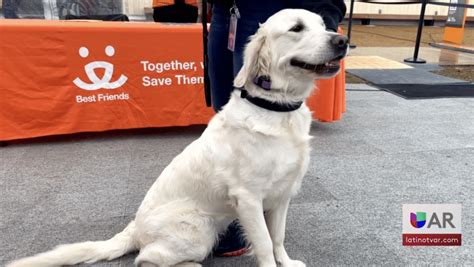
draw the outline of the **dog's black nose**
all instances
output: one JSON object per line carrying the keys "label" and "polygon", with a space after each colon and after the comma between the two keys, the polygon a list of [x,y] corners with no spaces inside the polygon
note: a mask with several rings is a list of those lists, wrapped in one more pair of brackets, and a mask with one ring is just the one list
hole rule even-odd
{"label": "dog's black nose", "polygon": [[335,47],[336,49],[345,50],[347,49],[348,45],[348,38],[342,35],[339,34],[332,37],[331,42]]}

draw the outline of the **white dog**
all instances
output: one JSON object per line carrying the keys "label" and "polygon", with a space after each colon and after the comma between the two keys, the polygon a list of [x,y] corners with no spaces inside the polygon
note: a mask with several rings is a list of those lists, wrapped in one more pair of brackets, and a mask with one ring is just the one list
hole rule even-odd
{"label": "white dog", "polygon": [[299,189],[308,166],[311,114],[303,102],[314,89],[314,79],[332,77],[339,71],[339,61],[347,54],[347,38],[335,33],[326,31],[321,17],[308,11],[295,9],[288,9],[279,12],[268,19],[251,39],[245,51],[244,64],[234,82],[236,88],[228,104],[211,121],[201,137],[192,143],[167,166],[148,192],[134,219],[123,231],[107,241],[86,242],[59,246],[53,250],[10,263],[8,267],[34,267],[68,265],[114,259],[132,251],[140,250],[135,262],[139,266],[202,266],[197,263],[205,259],[211,251],[219,236],[235,218],[239,218],[260,267],[274,267],[278,264],[285,267],[306,266],[303,262],[290,259],[284,247],[285,223],[290,199]]}

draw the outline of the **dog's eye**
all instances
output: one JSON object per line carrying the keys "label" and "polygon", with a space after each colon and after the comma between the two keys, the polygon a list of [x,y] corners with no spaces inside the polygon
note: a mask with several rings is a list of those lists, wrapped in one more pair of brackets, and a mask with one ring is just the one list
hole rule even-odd
{"label": "dog's eye", "polygon": [[290,29],[289,31],[296,32],[300,32],[304,29],[304,25],[300,23],[297,24]]}

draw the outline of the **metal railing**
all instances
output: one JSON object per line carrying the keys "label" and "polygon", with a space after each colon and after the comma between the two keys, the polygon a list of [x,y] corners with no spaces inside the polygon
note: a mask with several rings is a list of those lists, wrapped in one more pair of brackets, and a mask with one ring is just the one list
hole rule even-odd
{"label": "metal railing", "polygon": [[[421,42],[421,37],[424,24],[424,20],[426,8],[427,4],[430,4],[443,6],[467,8],[474,8],[474,4],[455,3],[457,4],[444,2],[437,0],[396,0],[392,1],[388,0],[357,0],[357,2],[360,2],[376,4],[390,4],[394,5],[415,4],[422,4],[421,8],[420,13],[416,39],[415,44],[414,54],[412,58],[408,58],[403,61],[410,63],[426,63],[425,59],[418,58],[420,44]],[[351,0],[347,35],[350,43],[351,36],[353,15],[353,10],[356,0]],[[350,46],[355,48],[355,45]]]}

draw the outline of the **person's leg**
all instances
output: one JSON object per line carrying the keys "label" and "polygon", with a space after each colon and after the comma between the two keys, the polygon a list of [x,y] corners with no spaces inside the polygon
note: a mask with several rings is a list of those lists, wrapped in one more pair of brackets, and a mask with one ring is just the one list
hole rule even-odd
{"label": "person's leg", "polygon": [[[233,53],[227,49],[230,15],[229,7],[223,8],[213,9],[213,17],[211,25],[211,30],[208,49],[209,49],[209,64],[213,107],[217,111],[228,102],[231,93],[233,89],[233,79],[243,65],[243,52],[249,37],[255,33],[259,26],[259,23],[263,23],[270,16],[283,8],[283,1],[277,1],[263,0],[262,3],[254,1],[244,1],[242,6],[238,6],[241,17],[238,21],[235,48]],[[220,239],[217,246],[214,250],[214,254],[218,256],[238,256],[246,253],[246,244],[243,236],[244,235],[237,219],[228,228],[224,234]]]}
{"label": "person's leg", "polygon": [[261,0],[257,1],[247,0],[241,0],[238,7],[241,17],[238,21],[235,49],[233,55],[233,72],[235,77],[243,65],[243,55],[245,47],[248,42],[250,36],[256,33],[260,24],[265,22],[270,16],[284,8],[284,0]]}
{"label": "person's leg", "polygon": [[184,0],[175,0],[175,5],[177,9],[177,11],[175,21],[181,23],[195,23],[197,22],[198,14],[198,7],[193,5],[186,4]]}
{"label": "person's leg", "polygon": [[[217,113],[228,101],[233,88],[233,57],[232,52],[227,49],[227,45],[229,29],[229,8],[221,5],[214,5],[208,44],[209,66],[209,72],[211,87],[212,106]],[[216,256],[239,256],[246,252],[246,245],[237,221],[234,221],[220,237],[219,241],[212,252]]]}
{"label": "person's leg", "polygon": [[243,234],[242,230],[237,219],[230,224],[225,232],[219,236],[219,240],[217,244],[213,250],[213,255],[217,256],[226,257],[230,257],[244,255],[247,251],[247,246]]}
{"label": "person's leg", "polygon": [[164,14],[165,15],[169,13],[164,12],[163,7],[154,7],[153,10],[153,17],[155,22],[168,22],[168,19],[164,18]]}
{"label": "person's leg", "polygon": [[3,3],[3,9],[4,17],[7,19],[18,19],[19,17],[17,14],[18,9],[18,5],[20,1],[21,0],[4,0]]}
{"label": "person's leg", "polygon": [[228,101],[233,88],[233,65],[232,52],[227,49],[227,45],[229,29],[230,14],[228,6],[216,4],[213,8],[213,12],[208,43],[209,69],[209,77],[210,79],[212,106],[217,113]]}
{"label": "person's leg", "polygon": [[198,16],[198,8],[194,6],[181,3],[183,4],[174,4],[166,6],[154,7],[153,17],[155,22],[161,22],[184,23],[196,23]]}
{"label": "person's leg", "polygon": [[249,37],[255,33],[258,28],[259,24],[264,22],[269,16],[284,8],[283,0],[278,1],[268,0],[254,1],[248,0],[238,1],[238,8],[242,17],[238,21],[235,47],[235,51],[231,52],[227,47],[229,30],[230,14],[230,7],[226,5],[214,5],[208,45],[209,63],[209,72],[211,87],[211,95],[213,108],[217,112],[228,102],[233,88],[233,79],[240,69],[243,61],[243,51]]}

